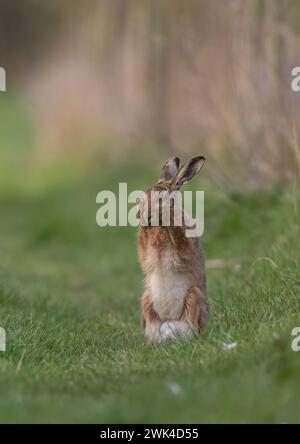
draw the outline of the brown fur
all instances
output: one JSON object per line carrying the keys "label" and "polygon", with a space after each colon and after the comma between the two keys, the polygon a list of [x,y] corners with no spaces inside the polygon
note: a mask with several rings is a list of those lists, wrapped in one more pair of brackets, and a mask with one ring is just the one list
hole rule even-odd
{"label": "brown fur", "polygon": [[186,294],[184,309],[182,315],[180,319],[188,322],[192,324],[195,328],[200,329],[205,325],[208,319],[209,311],[209,307],[206,295],[204,295],[198,287],[193,287],[188,290],[187,296]]}
{"label": "brown fur", "polygon": [[146,322],[151,322],[160,321],[160,319],[156,312],[154,311],[152,303],[150,299],[149,294],[146,290],[142,297],[141,303],[142,321],[142,327],[145,328],[146,324]]}

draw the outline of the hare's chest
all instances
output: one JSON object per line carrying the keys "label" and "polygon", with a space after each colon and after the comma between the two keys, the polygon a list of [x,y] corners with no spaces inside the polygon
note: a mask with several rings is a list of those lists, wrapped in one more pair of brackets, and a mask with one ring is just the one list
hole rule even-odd
{"label": "hare's chest", "polygon": [[189,286],[187,276],[186,274],[176,271],[173,265],[172,259],[167,252],[166,254],[162,256],[160,261],[150,274],[148,278],[148,283],[150,291],[153,308],[162,320],[169,319],[179,319],[182,313],[185,297]]}

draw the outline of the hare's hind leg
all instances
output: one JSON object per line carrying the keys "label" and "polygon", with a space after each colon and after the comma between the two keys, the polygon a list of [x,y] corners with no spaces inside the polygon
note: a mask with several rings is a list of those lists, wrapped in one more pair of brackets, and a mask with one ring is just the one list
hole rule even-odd
{"label": "hare's hind leg", "polygon": [[161,326],[162,340],[171,339],[186,339],[198,333],[200,329],[204,326],[207,321],[209,312],[209,307],[206,294],[203,294],[198,287],[191,287],[188,291],[186,295],[182,314],[180,320],[175,320],[165,321]]}
{"label": "hare's hind leg", "polygon": [[161,336],[160,331],[161,321],[159,317],[155,311],[154,311],[152,303],[150,299],[148,291],[145,291],[142,297],[141,303],[142,323],[142,327],[144,331],[146,337],[150,342],[157,343],[161,341]]}
{"label": "hare's hind leg", "polygon": [[186,322],[193,328],[198,330],[202,328],[206,323],[208,319],[209,313],[209,307],[207,298],[206,294],[201,291],[199,287],[191,287],[188,291],[185,300],[184,308],[182,313],[181,320]]}

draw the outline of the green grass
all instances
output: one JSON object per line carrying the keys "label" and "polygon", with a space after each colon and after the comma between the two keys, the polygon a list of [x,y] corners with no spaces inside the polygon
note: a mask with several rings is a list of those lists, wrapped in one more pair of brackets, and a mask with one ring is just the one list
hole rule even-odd
{"label": "green grass", "polygon": [[[212,309],[209,324],[200,338],[156,347],[147,345],[140,331],[139,300],[142,289],[142,276],[136,256],[136,233],[134,228],[98,228],[95,223],[96,206],[95,195],[102,189],[116,189],[118,181],[127,180],[131,189],[148,186],[156,175],[139,167],[139,176],[134,175],[135,168],[116,169],[112,167],[100,176],[93,174],[34,194],[20,190],[0,195],[1,214],[0,227],[0,324],[7,332],[7,353],[0,353],[0,422],[299,422],[300,370],[300,353],[291,352],[291,329],[300,324],[299,232],[297,200],[292,192],[282,190],[266,194],[262,193],[224,195],[206,184],[206,226],[203,241],[208,264],[208,290]],[[222,344],[238,342],[234,350],[224,350]],[[220,268],[215,268],[212,259],[222,259]]]}
{"label": "green grass", "polygon": [[[200,338],[155,347],[146,344],[140,329],[139,306],[143,278],[136,256],[136,230],[132,228],[98,228],[95,222],[97,192],[103,189],[117,190],[117,182],[128,182],[129,190],[147,188],[158,175],[145,166],[104,166],[101,158],[88,165],[88,174],[79,161],[60,160],[59,167],[44,168],[27,148],[33,144],[32,130],[21,109],[9,100],[1,105],[2,122],[0,164],[0,326],[7,330],[7,351],[0,354],[0,422],[299,422],[300,370],[300,354],[291,351],[291,329],[300,325],[299,189],[278,189],[268,193],[226,194],[209,182],[204,182],[205,172],[192,185],[205,191],[205,232],[203,241],[207,262],[208,285],[211,313],[209,324]],[[236,349],[224,350],[223,343],[237,342]]]}

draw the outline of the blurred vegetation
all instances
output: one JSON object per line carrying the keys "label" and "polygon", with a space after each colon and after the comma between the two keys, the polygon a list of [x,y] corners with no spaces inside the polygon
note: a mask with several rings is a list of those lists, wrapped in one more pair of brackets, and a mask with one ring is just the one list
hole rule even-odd
{"label": "blurred vegetation", "polygon": [[104,158],[123,158],[140,153],[142,148],[144,158],[157,159],[172,153],[189,156],[200,152],[210,159],[209,168],[211,176],[226,188],[233,189],[261,187],[267,188],[294,178],[299,172],[299,138],[300,96],[290,90],[291,68],[298,65],[300,57],[299,32],[300,7],[296,0],[229,0],[225,2],[198,0],[182,1],[91,0],[87,8],[86,2],[77,0],[71,4],[66,1],[39,2],[35,0],[26,0],[22,2],[2,0],[0,24],[0,62],[8,71],[8,88],[21,96],[35,126],[37,148],[47,160],[65,153],[102,151]]}

